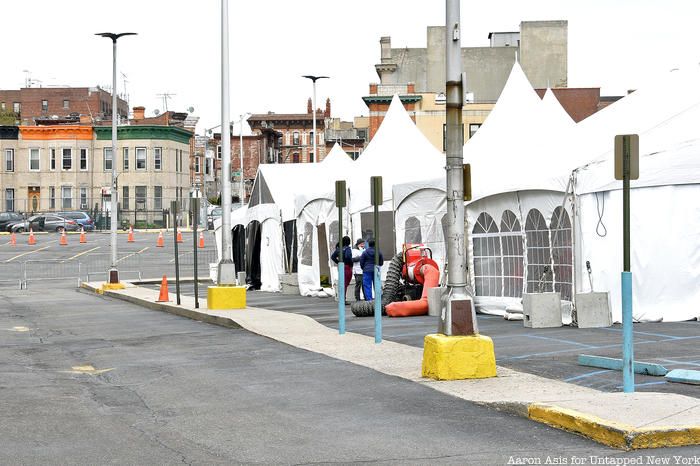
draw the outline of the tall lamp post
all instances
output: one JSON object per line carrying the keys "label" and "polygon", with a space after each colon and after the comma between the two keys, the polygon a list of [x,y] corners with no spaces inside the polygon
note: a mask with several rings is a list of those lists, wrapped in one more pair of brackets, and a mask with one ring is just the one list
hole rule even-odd
{"label": "tall lamp post", "polygon": [[312,80],[313,86],[313,106],[312,110],[313,118],[313,150],[314,162],[318,162],[317,145],[316,118],[316,81],[320,79],[328,79],[328,76],[321,76],[305,75],[301,77],[303,77]]}
{"label": "tall lamp post", "polygon": [[239,195],[241,206],[242,207],[244,203],[245,194],[244,179],[244,172],[243,167],[244,159],[243,155],[244,151],[243,144],[243,121],[247,119],[251,114],[249,113],[245,113],[240,115],[239,131],[240,151],[240,184]]}
{"label": "tall lamp post", "polygon": [[136,33],[129,32],[123,33],[112,33],[107,32],[94,34],[102,37],[111,39],[113,47],[112,100],[112,167],[110,208],[111,212],[110,217],[110,223],[111,263],[108,273],[107,285],[116,288],[120,287],[117,265],[117,218],[118,214],[117,197],[117,174],[116,170],[117,150],[117,125],[118,121],[117,92],[117,69],[116,65],[117,55],[117,41],[120,37],[132,35],[136,35]]}

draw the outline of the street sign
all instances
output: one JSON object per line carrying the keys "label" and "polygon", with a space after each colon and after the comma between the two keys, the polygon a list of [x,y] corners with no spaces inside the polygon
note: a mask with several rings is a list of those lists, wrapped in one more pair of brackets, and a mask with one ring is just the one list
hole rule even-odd
{"label": "street sign", "polygon": [[627,135],[615,135],[615,180],[624,180],[624,154],[627,153],[629,157],[629,172],[628,179],[635,180],[639,178],[639,136],[636,134],[631,134]]}

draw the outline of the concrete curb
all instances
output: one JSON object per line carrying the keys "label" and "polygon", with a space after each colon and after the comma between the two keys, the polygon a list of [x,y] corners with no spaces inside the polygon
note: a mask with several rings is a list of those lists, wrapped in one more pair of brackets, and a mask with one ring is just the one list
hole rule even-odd
{"label": "concrete curb", "polygon": [[553,427],[575,433],[609,446],[626,450],[695,445],[700,444],[700,426],[641,428],[636,428],[630,425],[610,421],[591,415],[560,407],[534,403],[527,407],[527,416],[532,420],[544,423]]}
{"label": "concrete curb", "polygon": [[[420,378],[420,363],[415,369],[412,362],[403,361],[405,367],[373,361],[370,365],[361,359],[353,360],[343,358],[340,351],[323,350],[323,343],[299,344],[285,335],[274,337],[245,320],[245,311],[232,311],[227,315],[213,315],[206,310],[206,301],[202,300],[202,310],[195,310],[169,303],[158,303],[120,291],[103,291],[94,285],[83,283],[82,288],[155,310],[165,312],[199,321],[230,328],[240,328],[281,342],[296,347],[374,369],[379,372],[413,381],[449,395],[483,406],[516,415],[588,438],[604,445],[625,450],[679,446],[700,445],[700,423],[689,425],[683,419],[688,418],[695,422],[694,412],[700,411],[700,401],[676,395],[648,393],[625,399],[621,397],[622,393],[605,393],[504,368],[498,367],[498,377],[489,379],[473,379],[466,381],[438,381]],[[649,402],[646,395],[661,396],[668,409],[662,414],[654,413],[640,420],[635,418],[635,424],[611,420],[600,417],[615,414],[622,420],[630,412],[644,411],[638,406],[647,406]],[[540,401],[533,401],[526,396],[506,396],[494,389],[498,385],[511,385],[526,390],[525,386],[535,384],[536,388],[530,398],[539,397]],[[384,347],[403,348],[412,359],[416,359],[413,354],[422,350],[393,342],[385,341]],[[614,413],[608,406],[614,403],[623,403],[627,400],[626,411]],[[688,414],[674,425],[669,420],[680,412]],[[369,339],[371,338],[349,332],[342,338]],[[328,329],[307,316],[294,315],[299,318]],[[275,313],[279,312],[248,307],[252,311]],[[662,420],[667,424],[649,425]],[[509,389],[504,392],[510,394],[514,391]],[[138,288],[130,284],[126,288]],[[574,409],[571,405],[583,408]]]}

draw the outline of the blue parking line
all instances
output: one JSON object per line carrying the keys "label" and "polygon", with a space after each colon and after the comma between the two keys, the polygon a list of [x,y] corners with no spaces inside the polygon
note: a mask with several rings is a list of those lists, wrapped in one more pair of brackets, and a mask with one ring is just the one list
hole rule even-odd
{"label": "blue parking line", "polygon": [[666,363],[666,365],[687,365],[700,367],[700,363],[696,362],[688,361],[681,361],[666,359],[657,359],[660,361]]}
{"label": "blue parking line", "polygon": [[584,374],[566,379],[562,380],[565,382],[570,382],[581,379],[604,373],[612,372],[611,370],[607,369],[606,370],[602,370],[594,371]]}
{"label": "blue parking line", "polygon": [[[655,336],[673,340],[681,338],[685,338],[683,337],[678,337],[670,335],[653,333],[648,332],[634,331],[633,333],[636,335],[644,335]],[[603,330],[616,332],[621,333],[623,329],[613,328],[600,328]]]}
{"label": "blue parking line", "polygon": [[[641,383],[635,384],[635,387],[649,386],[654,385],[666,384],[668,382],[666,381],[657,381],[653,382]],[[615,387],[618,389],[622,389],[624,387],[621,385]]]}
{"label": "blue parking line", "polygon": [[587,348],[596,348],[595,346],[576,342],[565,340],[538,335],[533,335],[527,334],[523,336],[525,336],[529,338],[532,338],[548,340],[568,344],[580,346]]}

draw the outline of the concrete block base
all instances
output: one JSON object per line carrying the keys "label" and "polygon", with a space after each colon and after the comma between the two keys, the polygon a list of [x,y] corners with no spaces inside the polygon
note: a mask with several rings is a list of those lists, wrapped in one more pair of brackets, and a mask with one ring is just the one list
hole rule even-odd
{"label": "concrete block base", "polygon": [[287,295],[299,295],[298,277],[297,273],[286,273],[284,274],[279,274],[279,280],[281,289],[281,293]]}
{"label": "concrete block base", "polygon": [[496,377],[495,353],[493,343],[489,337],[482,335],[460,336],[448,336],[440,334],[428,334],[424,340],[424,346],[422,368],[422,376],[438,380],[455,380]]}
{"label": "concrete block base", "polygon": [[523,322],[525,327],[538,328],[562,327],[561,297],[559,292],[547,292],[545,293],[523,293],[523,314],[524,318]]}
{"label": "concrete block base", "polygon": [[209,286],[207,292],[207,306],[209,310],[221,310],[242,309],[246,308],[246,287],[230,286]]}
{"label": "concrete block base", "polygon": [[591,292],[589,293],[580,293],[576,294],[576,307],[577,323],[579,328],[589,328],[610,327],[612,324],[612,319],[609,301],[609,296],[607,292]]}

